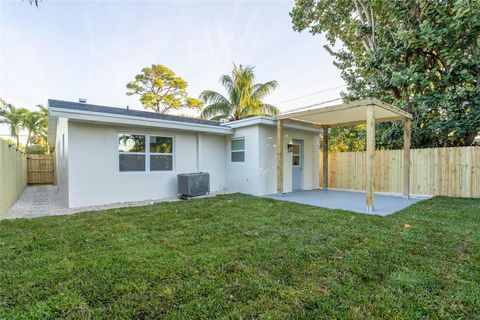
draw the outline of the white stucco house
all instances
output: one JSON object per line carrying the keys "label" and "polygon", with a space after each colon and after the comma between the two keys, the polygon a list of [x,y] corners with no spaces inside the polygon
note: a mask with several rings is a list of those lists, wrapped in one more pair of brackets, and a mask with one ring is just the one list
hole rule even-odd
{"label": "white stucco house", "polygon": [[[71,208],[120,202],[163,199],[178,196],[177,173],[208,172],[210,176],[210,192],[239,192],[257,195],[273,194],[277,192],[276,120],[268,117],[255,117],[226,123],[143,111],[56,100],[49,100],[49,121],[48,136],[50,143],[55,144],[57,184],[64,205]],[[320,129],[298,124],[285,124],[283,132],[283,191],[317,189],[319,184],[318,162]]]}

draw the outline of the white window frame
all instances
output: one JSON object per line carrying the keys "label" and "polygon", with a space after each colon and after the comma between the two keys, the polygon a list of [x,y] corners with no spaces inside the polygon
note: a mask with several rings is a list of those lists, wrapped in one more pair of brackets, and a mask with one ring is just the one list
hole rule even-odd
{"label": "white window frame", "polygon": [[[240,164],[245,163],[246,157],[246,141],[245,137],[235,137],[237,138],[232,138],[230,142],[230,163],[233,164]],[[238,140],[243,140],[244,142],[244,148],[240,150],[232,150],[232,147],[233,141],[237,141]],[[244,153],[244,160],[242,161],[232,161],[232,155],[235,151],[235,153],[242,152]]]}
{"label": "white window frame", "polygon": [[[292,167],[302,167],[302,144],[300,143],[293,143],[292,141],[292,145],[298,145],[299,147],[299,152],[300,153],[296,154],[292,151]],[[294,156],[298,156],[299,158],[299,163],[298,165],[294,165],[293,162],[293,158]]]}
{"label": "white window frame", "polygon": [[[148,172],[155,172],[153,173],[160,172],[173,172],[175,168],[175,143],[174,138],[173,136],[169,136],[156,134],[151,134],[146,136],[148,136],[148,151],[147,149],[148,155]],[[170,153],[151,153],[150,150],[150,137],[171,138],[172,140],[172,152]],[[171,155],[172,157],[172,169],[170,170],[150,170],[151,155]]]}
{"label": "white window frame", "polygon": [[[170,173],[175,171],[175,158],[176,148],[175,137],[170,135],[161,134],[152,134],[133,132],[117,132],[116,139],[117,161],[117,173],[122,174],[140,174],[151,173],[155,174],[162,173]],[[140,135],[145,137],[145,152],[122,152],[118,150],[118,139],[121,134],[136,135]],[[120,154],[145,155],[145,171],[120,171],[120,165],[119,167],[120,159]],[[150,137],[156,137],[171,138],[173,146],[172,153],[150,153]],[[172,155],[172,170],[158,170],[150,171],[150,155]]]}

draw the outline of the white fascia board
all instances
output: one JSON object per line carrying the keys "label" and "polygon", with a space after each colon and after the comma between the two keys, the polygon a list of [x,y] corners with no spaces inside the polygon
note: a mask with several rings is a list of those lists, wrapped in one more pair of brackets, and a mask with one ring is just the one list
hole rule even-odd
{"label": "white fascia board", "polygon": [[161,128],[176,130],[198,132],[206,132],[215,134],[226,135],[234,134],[231,128],[223,126],[213,126],[196,123],[187,123],[176,121],[172,121],[160,119],[154,119],[112,114],[105,114],[93,112],[89,112],[80,110],[66,110],[62,108],[50,108],[50,115],[54,117],[62,117],[74,120],[84,121],[94,123],[98,123],[119,125]]}
{"label": "white fascia board", "polygon": [[261,124],[272,125],[276,125],[276,120],[272,119],[273,118],[258,116],[260,117],[245,118],[247,119],[238,120],[226,123],[223,125],[233,128],[239,128],[248,126]]}
{"label": "white fascia board", "polygon": [[[258,116],[260,117],[254,117],[235,121],[224,124],[224,125],[235,129],[238,128],[250,126],[255,125],[261,125],[276,126],[277,120],[267,117]],[[288,128],[312,132],[321,133],[322,130],[320,129],[294,124],[288,123],[284,123],[284,127]]]}
{"label": "white fascia board", "polygon": [[305,131],[313,132],[317,133],[321,133],[323,131],[320,129],[309,127],[294,124],[286,123],[284,125],[285,128],[295,129]]}

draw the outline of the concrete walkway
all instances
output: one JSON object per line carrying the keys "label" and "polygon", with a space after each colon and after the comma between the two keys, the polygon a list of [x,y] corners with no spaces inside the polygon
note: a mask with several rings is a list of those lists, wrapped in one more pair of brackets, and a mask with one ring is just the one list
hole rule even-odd
{"label": "concrete walkway", "polygon": [[178,198],[174,198],[155,200],[140,201],[124,202],[105,205],[71,208],[66,208],[62,203],[58,187],[49,185],[45,186],[28,186],[14,205],[5,216],[5,219],[32,218],[47,216],[64,215],[87,211],[94,211],[125,207],[149,205],[160,202],[171,201],[178,201]]}
{"label": "concrete walkway", "polygon": [[365,192],[346,191],[336,190],[328,190],[316,189],[318,190],[299,191],[291,192],[284,194],[275,194],[264,196],[273,199],[298,203],[327,208],[347,210],[362,213],[385,216],[406,208],[415,203],[423,199],[427,199],[429,197],[413,197],[404,200],[402,196],[381,194],[375,193],[375,200],[374,211],[370,212],[366,211],[365,196]]}
{"label": "concrete walkway", "polygon": [[20,197],[5,216],[5,219],[26,218],[47,215],[51,212],[56,212],[62,209],[60,196],[57,187],[48,185],[44,186],[28,186],[23,192]]}

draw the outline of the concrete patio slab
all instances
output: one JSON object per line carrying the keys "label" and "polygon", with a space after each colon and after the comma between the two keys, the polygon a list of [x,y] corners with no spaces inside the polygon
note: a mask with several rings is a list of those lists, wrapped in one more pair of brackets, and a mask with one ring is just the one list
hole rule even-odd
{"label": "concrete patio slab", "polygon": [[384,216],[394,213],[400,210],[404,209],[417,202],[429,197],[412,197],[404,200],[402,196],[390,195],[375,193],[375,202],[374,211],[370,212],[366,210],[365,196],[365,192],[316,189],[318,190],[296,191],[283,194],[272,194],[264,197],[278,200],[298,203],[326,208],[346,210],[362,213]]}

